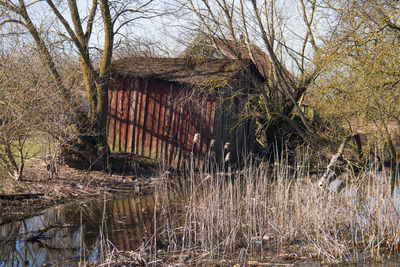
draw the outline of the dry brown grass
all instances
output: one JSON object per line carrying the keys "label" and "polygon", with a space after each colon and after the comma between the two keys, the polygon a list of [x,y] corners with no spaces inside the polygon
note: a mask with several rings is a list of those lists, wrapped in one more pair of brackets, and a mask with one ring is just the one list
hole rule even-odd
{"label": "dry brown grass", "polygon": [[389,173],[378,171],[373,165],[355,177],[348,177],[347,186],[339,193],[333,193],[322,189],[310,178],[306,156],[295,166],[289,167],[284,162],[270,166],[250,162],[244,170],[233,174],[229,172],[190,174],[188,179],[177,190],[175,196],[171,197],[170,185],[160,184],[157,189],[158,197],[164,199],[163,204],[159,207],[164,215],[155,236],[157,241],[151,251],[157,251],[161,249],[170,255],[180,255],[179,260],[190,264],[218,260],[241,263],[257,260],[261,261],[272,252],[277,254],[284,253],[295,259],[315,260],[332,263],[370,261],[382,261],[397,253],[400,236],[398,207],[391,195]]}

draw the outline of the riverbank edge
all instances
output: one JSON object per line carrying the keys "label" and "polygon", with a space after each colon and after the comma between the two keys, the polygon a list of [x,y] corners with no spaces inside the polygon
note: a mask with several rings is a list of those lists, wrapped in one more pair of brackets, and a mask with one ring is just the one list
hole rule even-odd
{"label": "riverbank edge", "polygon": [[[17,182],[9,178],[0,178],[0,194],[5,196],[14,195],[19,197],[4,199],[0,199],[0,225],[2,225],[25,219],[40,214],[49,208],[63,204],[79,201],[86,201],[104,196],[104,194],[111,195],[138,195],[147,194],[153,192],[153,188],[152,184],[156,175],[155,171],[149,171],[145,173],[140,173],[136,175],[122,175],[112,174],[102,171],[91,171],[74,169],[65,165],[61,166],[56,178],[49,179],[46,167],[43,163],[37,161],[30,164],[26,169],[25,180]],[[32,195],[27,198],[18,196],[22,195]]]}

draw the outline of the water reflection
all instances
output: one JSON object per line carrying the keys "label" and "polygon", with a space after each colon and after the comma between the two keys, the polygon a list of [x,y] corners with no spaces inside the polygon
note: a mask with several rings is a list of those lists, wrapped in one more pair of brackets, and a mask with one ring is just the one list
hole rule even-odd
{"label": "water reflection", "polygon": [[154,200],[153,195],[147,195],[142,197],[114,198],[96,200],[83,203],[77,203],[51,208],[41,215],[17,222],[4,225],[0,227],[0,266],[41,266],[45,264],[52,264],[64,266],[74,266],[81,260],[96,262],[102,254],[102,242],[106,237],[118,250],[135,250],[149,240],[153,232]]}

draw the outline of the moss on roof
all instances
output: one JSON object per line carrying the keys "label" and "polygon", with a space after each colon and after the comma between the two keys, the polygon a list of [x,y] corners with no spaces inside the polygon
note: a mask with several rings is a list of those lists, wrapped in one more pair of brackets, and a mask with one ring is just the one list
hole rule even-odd
{"label": "moss on roof", "polygon": [[250,60],[241,61],[226,59],[209,59],[187,58],[163,58],[141,57],[131,57],[113,61],[112,66],[111,73],[115,75],[118,74],[123,76],[147,78],[171,81],[184,84],[191,84],[195,85],[211,83],[234,79],[243,70],[252,64]]}

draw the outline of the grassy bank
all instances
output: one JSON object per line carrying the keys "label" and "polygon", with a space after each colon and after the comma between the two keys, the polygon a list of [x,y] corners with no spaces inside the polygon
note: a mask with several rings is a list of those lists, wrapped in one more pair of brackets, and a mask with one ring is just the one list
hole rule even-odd
{"label": "grassy bank", "polygon": [[355,177],[348,175],[345,188],[339,194],[322,189],[310,177],[306,157],[293,166],[285,165],[284,159],[281,164],[268,165],[249,162],[242,172],[223,171],[212,173],[191,174],[171,193],[171,184],[165,182],[158,185],[156,190],[159,198],[164,199],[160,208],[163,218],[157,215],[159,224],[150,250],[155,260],[163,250],[168,255],[176,255],[175,260],[183,261],[191,264],[210,261],[236,263],[263,262],[272,252],[276,255],[282,253],[294,261],[313,260],[332,263],[370,261],[383,261],[397,253],[400,236],[398,206],[390,190],[390,173],[378,170],[372,163]]}

